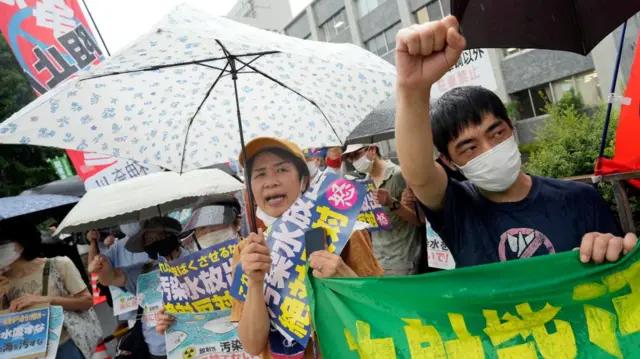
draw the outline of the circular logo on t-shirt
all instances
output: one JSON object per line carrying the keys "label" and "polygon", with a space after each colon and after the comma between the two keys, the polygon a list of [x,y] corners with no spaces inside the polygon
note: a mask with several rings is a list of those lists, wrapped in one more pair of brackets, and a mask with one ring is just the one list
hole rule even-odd
{"label": "circular logo on t-shirt", "polygon": [[508,230],[501,235],[498,249],[500,261],[505,261],[509,259],[530,258],[540,251],[544,251],[544,254],[552,254],[556,252],[553,245],[546,235],[534,229],[528,228],[514,228]]}

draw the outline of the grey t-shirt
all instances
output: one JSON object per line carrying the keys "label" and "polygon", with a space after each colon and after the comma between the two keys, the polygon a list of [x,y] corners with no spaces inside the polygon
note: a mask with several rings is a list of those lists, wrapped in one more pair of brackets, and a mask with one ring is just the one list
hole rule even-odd
{"label": "grey t-shirt", "polygon": [[[375,256],[384,270],[410,270],[416,268],[419,264],[420,258],[425,255],[420,250],[420,243],[421,237],[419,233],[420,227],[408,223],[396,214],[386,209],[393,230],[385,231],[376,231],[371,233],[372,242]],[[390,161],[387,161],[387,167],[384,174],[382,183],[379,188],[387,189],[393,198],[400,200],[402,192],[408,187],[402,175],[400,167],[394,164]]]}

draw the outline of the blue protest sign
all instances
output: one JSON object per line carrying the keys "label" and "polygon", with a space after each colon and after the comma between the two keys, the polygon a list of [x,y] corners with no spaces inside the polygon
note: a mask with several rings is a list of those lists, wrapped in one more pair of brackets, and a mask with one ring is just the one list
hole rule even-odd
{"label": "blue protest sign", "polygon": [[0,315],[0,323],[2,323],[0,331],[0,358],[15,358],[27,356],[34,356],[43,357],[46,355],[48,338],[50,309],[47,307],[17,313],[13,313]]}
{"label": "blue protest sign", "polygon": [[170,262],[161,262],[159,266],[164,308],[169,313],[190,313],[229,309],[231,305],[231,297],[229,293],[232,273],[232,257],[238,241],[233,239],[177,259]]}
{"label": "blue protest sign", "polygon": [[141,320],[144,326],[153,327],[157,324],[157,312],[162,305],[162,293],[159,275],[159,271],[156,270],[139,276],[137,282],[137,304],[143,308],[143,315]]}
{"label": "blue protest sign", "polygon": [[[50,306],[49,330],[47,344],[47,351],[46,355],[43,359],[56,359],[58,349],[61,337],[61,333],[64,321],[64,315],[62,307],[58,306]],[[39,356],[38,359],[42,359]]]}
{"label": "blue protest sign", "polygon": [[[361,184],[350,181],[325,171],[319,175],[309,188],[267,231],[266,245],[271,249],[272,262],[270,271],[265,279],[264,294],[272,324],[289,342],[296,342],[306,348],[311,332],[306,289],[304,283],[306,272],[306,255],[304,247],[304,233],[311,228],[324,228],[327,233],[328,251],[339,255],[347,243],[362,206],[365,194],[365,187]],[[238,265],[231,290],[234,297],[244,301],[246,294],[246,276]]]}
{"label": "blue protest sign", "polygon": [[238,337],[237,324],[229,321],[231,309],[202,313],[181,313],[175,315],[176,323],[168,328],[165,336],[168,359],[182,359],[186,358],[199,359],[219,358],[224,359],[249,359],[254,358],[246,353]]}
{"label": "blue protest sign", "polygon": [[390,221],[382,205],[381,205],[374,200],[374,194],[376,190],[376,186],[372,180],[360,182],[366,187],[366,195],[359,215],[358,216],[358,221],[369,224],[370,226],[367,230],[371,232],[382,230],[391,230],[392,228]]}

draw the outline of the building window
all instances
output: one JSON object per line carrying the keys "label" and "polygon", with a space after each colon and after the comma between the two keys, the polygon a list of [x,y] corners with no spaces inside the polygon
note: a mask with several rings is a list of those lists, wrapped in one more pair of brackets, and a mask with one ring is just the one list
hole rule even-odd
{"label": "building window", "polygon": [[367,14],[376,8],[386,0],[357,0],[357,5],[360,18],[364,17]]}
{"label": "building window", "polygon": [[389,52],[395,50],[396,42],[396,36],[401,26],[400,22],[396,23],[396,24],[377,35],[372,38],[365,43],[365,47],[370,51],[379,56],[383,56]]}
{"label": "building window", "polygon": [[596,106],[602,104],[603,100],[598,79],[598,75],[595,71],[592,71],[564,78],[550,83],[542,84],[532,88],[524,90],[511,94],[511,99],[518,103],[519,119],[525,119],[540,116],[545,114],[544,109],[547,103],[554,103],[560,101],[567,92],[574,91],[580,96],[586,106]]}
{"label": "building window", "polygon": [[347,17],[344,8],[328,20],[323,24],[322,23],[321,28],[325,41],[329,41],[334,38],[345,30],[349,28]]}
{"label": "building window", "polygon": [[579,95],[580,94],[585,105],[590,106],[594,106],[602,104],[604,99],[603,98],[601,92],[598,75],[595,71],[591,72],[573,76],[576,84],[576,89]]}
{"label": "building window", "polygon": [[443,18],[443,8],[440,0],[435,0],[420,9],[415,13],[417,21],[420,24],[425,23],[431,21],[435,21],[439,20]]}

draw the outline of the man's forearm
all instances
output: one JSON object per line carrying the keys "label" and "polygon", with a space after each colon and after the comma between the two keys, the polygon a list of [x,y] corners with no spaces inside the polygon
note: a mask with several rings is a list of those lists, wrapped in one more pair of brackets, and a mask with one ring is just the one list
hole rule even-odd
{"label": "man's forearm", "polygon": [[101,284],[107,286],[111,286],[124,287],[126,283],[126,277],[123,271],[119,268],[115,268],[115,269],[104,271],[98,275],[98,279]]}
{"label": "man's forearm", "polygon": [[409,90],[397,87],[397,95],[396,122],[395,126],[396,138],[396,147],[404,178],[413,187],[426,185],[429,179],[435,172],[433,141],[429,112],[430,88],[423,91]]}
{"label": "man's forearm", "polygon": [[94,259],[99,253],[98,245],[97,244],[97,240],[93,240],[95,241],[91,241],[90,244],[88,255],[88,263],[91,263]]}
{"label": "man's forearm", "polygon": [[408,223],[415,226],[419,226],[421,224],[415,212],[415,211],[404,205],[401,205],[400,208],[395,211],[392,212]]}

